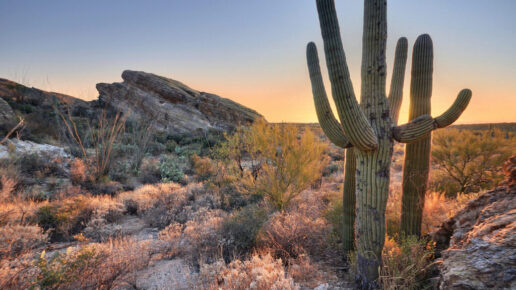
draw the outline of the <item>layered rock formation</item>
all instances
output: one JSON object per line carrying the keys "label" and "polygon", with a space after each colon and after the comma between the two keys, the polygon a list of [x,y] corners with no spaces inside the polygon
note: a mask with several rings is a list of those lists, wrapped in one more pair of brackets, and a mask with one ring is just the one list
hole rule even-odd
{"label": "layered rock formation", "polygon": [[442,256],[440,267],[441,282],[440,289],[516,289],[516,155],[504,164],[507,177],[504,183],[496,189],[482,195],[477,199],[471,202],[455,216],[446,222],[433,236],[437,248]]}
{"label": "layered rock formation", "polygon": [[152,74],[143,72],[126,70],[122,75],[123,82],[110,84],[101,83],[97,84],[100,100],[114,107],[137,118],[147,119],[153,118],[157,128],[173,133],[192,133],[196,131],[212,129],[221,130],[230,130],[240,124],[245,125],[262,116],[255,111],[228,99],[222,98],[213,94],[197,91],[177,81]]}

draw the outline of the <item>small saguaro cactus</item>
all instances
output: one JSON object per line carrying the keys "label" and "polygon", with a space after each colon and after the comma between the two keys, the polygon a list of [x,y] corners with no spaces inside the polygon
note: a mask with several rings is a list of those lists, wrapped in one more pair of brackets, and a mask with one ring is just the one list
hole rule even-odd
{"label": "small saguaro cactus", "polygon": [[[403,180],[402,184],[403,192],[402,196],[401,233],[408,235],[420,236],[421,232],[421,228],[422,214],[424,206],[425,194],[427,189],[430,161],[431,133],[421,139],[406,145],[403,172]],[[425,34],[418,37],[413,48],[410,96],[409,121],[426,114],[431,114],[432,77],[433,71],[433,45],[430,36]]]}
{"label": "small saguaro cactus", "polygon": [[406,143],[414,142],[428,135],[432,130],[446,126],[455,121],[463,111],[471,98],[471,93],[468,89],[462,91],[453,105],[441,116],[433,118],[429,115],[423,115],[401,126],[396,125],[401,100],[407,48],[406,39],[400,39],[397,50],[391,90],[389,100],[386,95],[386,45],[387,29],[386,0],[364,0],[364,19],[362,67],[361,74],[362,80],[360,105],[355,97],[342,44],[334,0],[316,0],[333,98],[335,102],[340,122],[334,117],[328,101],[321,74],[317,50],[314,42],[307,45],[307,59],[315,105],[320,124],[328,138],[334,143],[343,148],[352,148],[355,156],[355,186],[356,208],[355,233],[357,252],[358,277],[364,287],[374,287],[378,276],[385,236],[385,214],[389,185],[389,173],[394,141]]}
{"label": "small saguaro cactus", "polygon": [[[401,232],[406,235],[411,235],[420,236],[422,217],[429,176],[431,145],[431,133],[416,141],[406,145],[403,172],[403,181],[402,185],[403,191],[402,199]],[[409,117],[409,121],[413,121],[422,116],[431,114],[431,103],[433,76],[433,45],[431,37],[425,34],[418,37],[413,48]],[[463,110],[468,105],[470,92],[464,89],[454,105]],[[454,122],[458,117],[453,114],[444,115],[435,120],[442,126],[446,126]]]}

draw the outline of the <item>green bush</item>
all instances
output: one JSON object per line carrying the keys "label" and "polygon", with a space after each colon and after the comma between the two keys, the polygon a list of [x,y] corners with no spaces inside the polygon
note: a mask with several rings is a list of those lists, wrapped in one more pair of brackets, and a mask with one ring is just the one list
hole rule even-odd
{"label": "green bush", "polygon": [[185,163],[184,158],[180,157],[176,158],[171,156],[164,156],[160,161],[160,169],[161,177],[163,182],[168,182],[185,183],[185,175],[180,163]]}
{"label": "green bush", "polygon": [[256,244],[256,239],[259,231],[263,224],[267,219],[267,214],[266,210],[255,204],[252,204],[237,211],[232,215],[226,219],[222,226],[223,236],[229,240],[229,245],[225,250],[228,257],[232,254],[244,254],[250,252]]}

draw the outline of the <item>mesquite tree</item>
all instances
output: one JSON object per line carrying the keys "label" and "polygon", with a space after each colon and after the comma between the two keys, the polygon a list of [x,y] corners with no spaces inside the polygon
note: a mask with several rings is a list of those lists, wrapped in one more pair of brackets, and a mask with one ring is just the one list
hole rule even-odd
{"label": "mesquite tree", "polygon": [[[320,124],[328,138],[337,145],[344,148],[353,148],[355,159],[356,230],[355,235],[357,246],[357,258],[359,277],[366,287],[373,286],[378,277],[378,270],[381,264],[381,257],[385,236],[385,214],[389,185],[389,173],[394,141],[405,143],[413,142],[425,137],[434,129],[447,126],[455,121],[467,106],[471,97],[471,91],[466,89],[460,92],[454,104],[441,116],[434,118],[429,115],[423,115],[401,126],[396,124],[401,98],[402,80],[404,68],[394,68],[390,100],[386,97],[386,43],[387,33],[386,0],[364,0],[364,21],[362,63],[361,75],[362,79],[360,105],[357,100],[352,85],[341,39],[334,0],[316,0],[332,92],[340,122],[334,116],[329,105],[321,74],[316,46],[313,42],[307,45],[307,59],[315,105]],[[405,39],[400,39],[399,46],[403,49]],[[397,59],[398,66],[403,62]]]}

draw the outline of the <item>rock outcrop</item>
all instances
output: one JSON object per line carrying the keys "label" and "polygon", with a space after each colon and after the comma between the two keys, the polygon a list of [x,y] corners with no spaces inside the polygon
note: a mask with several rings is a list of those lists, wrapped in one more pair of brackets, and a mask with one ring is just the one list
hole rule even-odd
{"label": "rock outcrop", "polygon": [[[20,156],[26,154],[35,154],[42,155],[54,158],[70,158],[69,154],[65,152],[64,148],[51,145],[47,144],[39,144],[34,142],[19,140],[14,138],[9,140],[7,144],[0,145],[0,159],[8,158],[11,153]],[[51,162],[51,160],[48,161]]]}
{"label": "rock outcrop", "polygon": [[15,120],[15,115],[12,109],[6,101],[1,98],[0,99],[0,122],[6,122],[10,121]]}
{"label": "rock outcrop", "polygon": [[83,100],[67,95],[53,92],[49,92],[45,91],[35,88],[30,88],[21,84],[5,79],[0,78],[0,97],[6,100],[14,101],[20,103],[27,103],[35,106],[46,105],[53,105],[55,98],[61,104],[71,105],[80,104],[84,105],[88,103]]}
{"label": "rock outcrop", "polygon": [[466,207],[442,225],[441,229],[434,233],[433,237],[436,242],[436,247],[442,257],[440,263],[440,289],[516,289],[516,155],[504,164],[507,178],[496,190],[485,193],[475,200],[470,202]]}
{"label": "rock outcrop", "polygon": [[130,114],[134,117],[146,119],[153,119],[157,128],[172,133],[192,133],[196,131],[212,129],[219,130],[229,130],[235,128],[238,124],[246,125],[261,117],[257,112],[228,99],[222,98],[213,94],[197,91],[177,81],[152,74],[143,72],[126,70],[122,75],[123,82],[110,84],[101,83],[97,84],[100,101],[107,103],[116,109]]}

